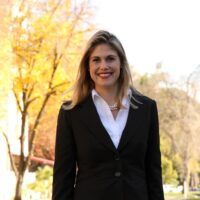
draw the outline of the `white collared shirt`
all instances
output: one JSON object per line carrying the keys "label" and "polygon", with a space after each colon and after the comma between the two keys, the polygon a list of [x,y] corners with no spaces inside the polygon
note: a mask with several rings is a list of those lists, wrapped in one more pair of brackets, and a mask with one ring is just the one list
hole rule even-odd
{"label": "white collared shirt", "polygon": [[131,90],[128,91],[128,95],[123,98],[122,103],[123,107],[121,108],[120,109],[115,120],[110,109],[106,101],[99,95],[95,89],[93,89],[92,92],[92,98],[98,113],[101,121],[116,148],[118,147],[121,137],[123,131],[125,127],[127,121],[130,105],[130,100]]}

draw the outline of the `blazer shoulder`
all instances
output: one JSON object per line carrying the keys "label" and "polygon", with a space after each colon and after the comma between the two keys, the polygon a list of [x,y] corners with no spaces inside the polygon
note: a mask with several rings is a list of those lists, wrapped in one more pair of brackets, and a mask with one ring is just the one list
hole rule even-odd
{"label": "blazer shoulder", "polygon": [[73,112],[77,110],[79,110],[80,106],[81,108],[89,98],[89,96],[84,99],[79,103],[73,107],[71,107],[72,100],[68,100],[63,102],[64,103],[60,106],[62,107],[59,109],[67,112]]}
{"label": "blazer shoulder", "polygon": [[142,104],[148,104],[153,105],[151,104],[156,104],[156,100],[149,97],[145,95],[141,94],[133,94],[133,95],[138,102]]}

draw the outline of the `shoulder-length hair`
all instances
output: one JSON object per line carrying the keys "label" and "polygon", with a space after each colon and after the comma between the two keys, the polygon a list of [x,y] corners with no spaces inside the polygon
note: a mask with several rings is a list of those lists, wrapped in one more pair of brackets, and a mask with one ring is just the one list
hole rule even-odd
{"label": "shoulder-length hair", "polygon": [[[117,93],[118,99],[118,106],[122,107],[122,101],[123,97],[127,94],[128,89],[131,88],[132,92],[132,93],[136,93],[139,94],[139,92],[133,87],[130,69],[124,49],[121,43],[117,37],[113,34],[109,32],[104,30],[100,30],[93,35],[88,42],[86,48],[79,65],[77,77],[73,89],[73,93],[71,103],[66,106],[65,105],[65,109],[69,109],[73,108],[80,103],[87,97],[90,95],[91,91],[95,86],[93,81],[90,76],[89,69],[89,62],[90,56],[96,47],[101,44],[107,44],[111,46],[117,53],[120,59],[121,68],[120,71],[120,75],[118,81],[118,95]],[[131,106],[134,108],[137,108],[137,106],[131,102]],[[138,102],[132,94],[131,98]]]}

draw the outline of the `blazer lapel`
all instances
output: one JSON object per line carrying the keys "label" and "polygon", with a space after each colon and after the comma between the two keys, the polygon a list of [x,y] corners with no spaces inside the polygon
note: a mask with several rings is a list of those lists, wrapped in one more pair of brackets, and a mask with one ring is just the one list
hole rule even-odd
{"label": "blazer lapel", "polygon": [[142,123],[141,113],[142,111],[141,109],[142,105],[140,104],[137,109],[132,109],[134,108],[130,107],[128,117],[127,122],[123,131],[118,148],[116,149],[119,151],[121,151],[127,144],[130,140],[131,138],[136,136],[139,124]]}
{"label": "blazer lapel", "polygon": [[116,153],[117,150],[114,145],[109,135],[106,130],[102,124],[99,116],[95,106],[93,102],[92,97],[90,94],[89,96],[80,107],[80,111],[79,111],[81,119],[88,128],[89,129],[91,134],[93,134],[101,143],[112,151]]}

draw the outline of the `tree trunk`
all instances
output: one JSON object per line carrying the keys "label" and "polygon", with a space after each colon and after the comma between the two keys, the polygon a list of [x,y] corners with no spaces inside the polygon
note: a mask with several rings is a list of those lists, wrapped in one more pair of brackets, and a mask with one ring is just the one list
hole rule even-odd
{"label": "tree trunk", "polygon": [[186,175],[184,179],[183,185],[183,189],[184,199],[187,199],[189,190],[189,182],[190,174],[189,176],[189,171],[187,168],[187,172]]}
{"label": "tree trunk", "polygon": [[188,185],[187,180],[184,180],[183,187],[184,199],[187,199],[188,191]]}
{"label": "tree trunk", "polygon": [[17,182],[16,187],[14,200],[22,200],[22,187],[23,179],[24,175],[20,174],[19,175],[17,178]]}

